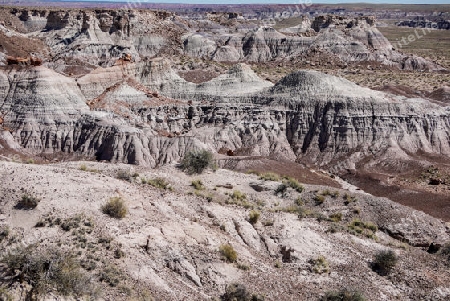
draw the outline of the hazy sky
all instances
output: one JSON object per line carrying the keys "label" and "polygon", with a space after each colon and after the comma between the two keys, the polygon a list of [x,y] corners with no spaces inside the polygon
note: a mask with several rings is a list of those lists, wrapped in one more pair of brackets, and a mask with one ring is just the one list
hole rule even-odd
{"label": "hazy sky", "polygon": [[[450,0],[399,0],[401,1],[393,0],[283,0],[279,1],[275,0],[212,0],[134,0],[103,0],[104,1],[129,2],[144,3],[144,2],[155,3],[181,3],[204,4],[246,4],[265,3],[288,4],[315,3],[313,4],[328,3],[326,4],[335,3],[380,3],[403,4],[450,4]],[[83,0],[86,1],[97,1],[95,0]],[[68,0],[71,1],[78,1],[76,0]],[[97,0],[101,2],[102,0]]]}

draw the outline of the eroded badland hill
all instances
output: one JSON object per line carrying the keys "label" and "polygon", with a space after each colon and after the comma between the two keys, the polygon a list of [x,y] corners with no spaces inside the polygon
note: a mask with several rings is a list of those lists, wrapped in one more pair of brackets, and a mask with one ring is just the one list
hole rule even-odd
{"label": "eroded badland hill", "polygon": [[[289,16],[272,24],[249,17],[251,13],[202,12],[178,13],[143,9],[46,8],[0,7],[0,276],[0,300],[74,300],[80,298],[107,300],[332,300],[333,294],[352,295],[353,300],[447,300],[450,296],[449,250],[450,220],[450,117],[447,58],[422,57],[399,48],[381,33],[391,34],[375,16],[324,14],[313,16]],[[202,173],[185,173],[179,163],[192,154],[204,154],[210,164]]]}

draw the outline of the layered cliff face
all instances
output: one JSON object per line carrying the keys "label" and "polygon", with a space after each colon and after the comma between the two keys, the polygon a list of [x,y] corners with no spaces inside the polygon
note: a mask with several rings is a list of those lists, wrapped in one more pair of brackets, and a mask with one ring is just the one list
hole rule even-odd
{"label": "layered cliff face", "polygon": [[407,158],[407,153],[412,154],[422,151],[432,153],[446,155],[450,154],[449,108],[431,104],[423,99],[409,99],[362,88],[346,80],[321,74],[313,71],[300,71],[286,77],[271,89],[261,100],[272,105],[287,105],[290,109],[287,122],[289,128],[287,137],[298,158],[305,158],[309,161],[326,163],[343,155],[347,156],[355,152],[357,156],[363,157],[369,155],[382,157],[384,152],[388,151],[398,157]]}
{"label": "layered cliff face", "polygon": [[186,20],[170,13],[149,11],[119,10],[19,10],[15,9],[8,12],[27,34],[26,39],[37,38],[45,42],[49,49],[37,51],[45,60],[49,67],[70,76],[84,75],[99,66],[108,67],[115,65],[117,61],[125,56],[131,61],[138,62],[145,58],[165,55],[186,56],[222,62],[252,62],[256,63],[304,58],[320,53],[326,54],[330,60],[346,63],[371,61],[405,70],[443,70],[443,68],[427,60],[402,54],[396,51],[385,37],[375,28],[375,19],[370,17],[348,18],[333,16],[320,16],[313,20],[304,19],[299,26],[296,35],[290,32],[282,33],[268,26],[259,26],[244,20],[235,20],[234,25],[225,25],[216,20]]}
{"label": "layered cliff face", "polygon": [[3,115],[3,126],[9,129],[17,142],[25,148],[37,152],[72,151],[72,141],[67,139],[73,131],[76,122],[83,112],[89,111],[84,98],[74,80],[64,77],[49,69],[43,67],[25,68],[7,68],[2,75],[2,86],[8,83],[8,89],[3,101],[1,108]]}
{"label": "layered cliff face", "polygon": [[[450,155],[450,111],[448,107],[434,105],[423,99],[409,99],[363,88],[343,79],[313,71],[300,71],[287,76],[274,86],[260,79],[246,65],[236,65],[229,73],[202,84],[187,83],[164,66],[163,61],[157,60],[144,66],[135,63],[98,70],[76,81],[42,67],[5,70],[2,75],[1,91],[7,91],[2,107],[5,128],[10,130],[17,143],[34,152],[59,152],[76,153],[105,160],[154,166],[177,161],[190,149],[206,148],[211,150],[230,149],[238,154],[254,156],[269,156],[290,160],[302,160],[319,164],[341,164],[340,158],[351,156],[353,165],[367,157],[407,160],[410,154],[421,152],[442,155]],[[177,101],[170,97],[181,96],[194,102]],[[155,64],[159,68],[146,68]],[[90,104],[92,111],[86,106],[86,101]]]}

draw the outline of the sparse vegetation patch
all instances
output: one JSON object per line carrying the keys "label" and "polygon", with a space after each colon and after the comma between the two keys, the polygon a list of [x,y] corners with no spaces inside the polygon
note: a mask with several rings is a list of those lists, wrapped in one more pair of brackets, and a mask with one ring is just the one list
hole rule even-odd
{"label": "sparse vegetation patch", "polygon": [[355,219],[349,224],[348,225],[348,232],[354,235],[360,234],[365,236],[369,238],[375,239],[376,238],[375,234],[378,229],[378,228],[374,223],[370,222],[364,222],[359,219]]}
{"label": "sparse vegetation patch", "polygon": [[161,177],[157,177],[152,179],[146,180],[145,178],[141,178],[141,182],[144,184],[147,184],[159,189],[168,190],[172,191],[173,189],[173,188],[167,180]]}
{"label": "sparse vegetation patch", "polygon": [[191,174],[201,174],[207,167],[212,167],[213,159],[213,154],[206,150],[201,150],[199,151],[191,151],[185,154],[184,158],[183,158],[181,163],[181,167],[186,173]]}
{"label": "sparse vegetation patch", "polygon": [[376,254],[372,263],[372,269],[380,275],[385,276],[390,274],[396,265],[398,261],[398,258],[395,252],[391,250],[382,250],[384,251],[380,251]]}
{"label": "sparse vegetation patch", "polygon": [[277,174],[272,172],[269,172],[261,174],[260,173],[259,178],[260,180],[269,181],[278,181],[280,180],[280,176]]}
{"label": "sparse vegetation patch", "polygon": [[253,225],[257,223],[260,217],[260,212],[256,210],[251,210],[253,211],[250,211],[249,215],[249,219],[248,219],[251,224]]}
{"label": "sparse vegetation patch", "polygon": [[221,254],[226,260],[227,261],[232,263],[237,261],[237,253],[234,249],[230,244],[222,244],[219,249],[219,250]]}
{"label": "sparse vegetation patch", "polygon": [[315,273],[320,274],[327,273],[330,271],[329,264],[325,257],[321,255],[315,259],[311,259],[310,262],[311,266],[311,270]]}
{"label": "sparse vegetation patch", "polygon": [[112,197],[109,201],[102,206],[101,209],[103,213],[108,215],[111,217],[115,218],[120,219],[125,217],[128,211],[124,201],[121,197]]}
{"label": "sparse vegetation patch", "polygon": [[199,190],[204,190],[205,188],[205,187],[201,180],[194,180],[191,182],[191,186],[195,187],[194,188],[194,189]]}
{"label": "sparse vegetation patch", "polygon": [[7,267],[7,273],[11,276],[15,276],[9,278],[11,282],[24,281],[32,288],[26,294],[33,300],[43,297],[50,292],[55,291],[64,296],[68,296],[72,295],[77,297],[86,296],[95,297],[95,288],[92,284],[89,276],[83,272],[79,263],[76,259],[74,255],[58,250],[40,250],[34,245],[25,247],[21,246],[11,251],[0,260]]}
{"label": "sparse vegetation patch", "polygon": [[39,203],[41,201],[38,198],[29,194],[24,194],[15,206],[15,209],[30,210],[35,209]]}

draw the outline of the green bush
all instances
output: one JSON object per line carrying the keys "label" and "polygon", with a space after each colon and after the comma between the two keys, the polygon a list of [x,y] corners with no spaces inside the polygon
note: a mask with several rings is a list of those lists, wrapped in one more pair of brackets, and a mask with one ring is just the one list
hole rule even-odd
{"label": "green bush", "polygon": [[103,213],[108,215],[111,217],[120,219],[125,217],[128,211],[124,201],[119,197],[112,197],[108,202],[101,207],[101,209]]}
{"label": "green bush", "polygon": [[327,292],[323,298],[320,300],[325,301],[364,301],[366,300],[364,296],[358,291],[353,291],[345,289],[343,289],[339,291],[333,291]]}
{"label": "green bush", "polygon": [[51,292],[55,291],[65,296],[73,295],[79,297],[86,295],[92,296],[95,292],[95,288],[91,283],[91,279],[82,270],[79,262],[75,260],[75,257],[69,253],[65,253],[58,250],[39,250],[36,246],[32,245],[27,247],[21,246],[10,252],[0,260],[7,268],[7,274],[15,277],[9,277],[11,282],[26,282],[32,287],[27,294],[31,300],[35,300]]}
{"label": "green bush", "polygon": [[220,252],[225,259],[229,262],[236,262],[237,260],[237,253],[234,249],[230,244],[222,244],[219,249]]}
{"label": "green bush", "polygon": [[260,212],[256,210],[252,210],[251,212],[250,210],[249,217],[249,222],[253,225],[257,223],[260,217]]}
{"label": "green bush", "polygon": [[380,275],[385,276],[390,274],[397,263],[398,262],[398,258],[395,252],[391,250],[386,250],[382,251],[379,251],[375,256],[372,265],[373,270],[379,274]]}
{"label": "green bush", "polygon": [[212,166],[213,158],[213,154],[205,149],[200,151],[191,151],[185,154],[184,158],[183,158],[181,163],[181,167],[185,172],[189,174],[193,174],[197,173],[198,174],[202,173],[208,167]]}
{"label": "green bush", "polygon": [[24,194],[15,206],[15,209],[31,210],[36,208],[40,201],[38,198],[28,194]]}

